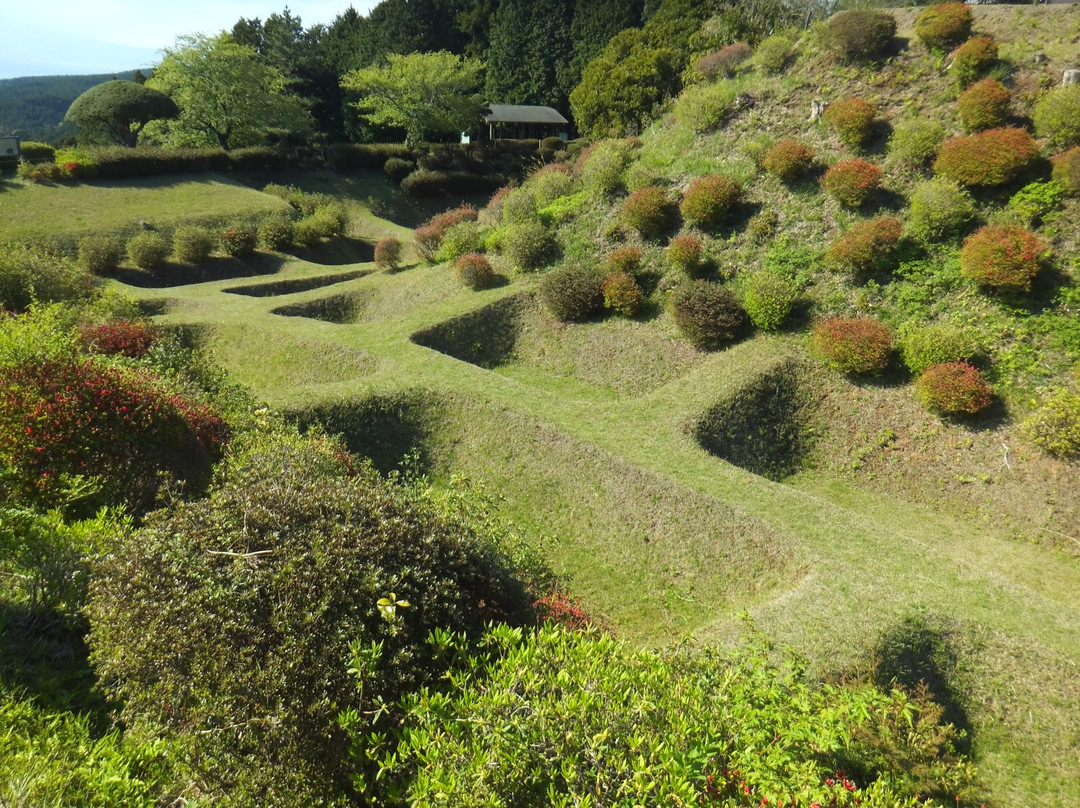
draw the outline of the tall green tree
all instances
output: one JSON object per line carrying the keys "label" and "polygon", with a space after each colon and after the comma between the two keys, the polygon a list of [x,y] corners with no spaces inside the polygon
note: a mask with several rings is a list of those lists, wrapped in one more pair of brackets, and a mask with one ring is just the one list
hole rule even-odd
{"label": "tall green tree", "polygon": [[574,0],[502,0],[492,22],[487,62],[486,89],[488,101],[496,103],[548,105],[565,112],[568,108],[567,98],[573,85],[571,74],[573,47],[570,30]]}
{"label": "tall green tree", "polygon": [[95,86],[78,96],[72,103],[65,116],[65,121],[74,124],[84,142],[108,143],[134,147],[141,131],[151,120],[173,118],[180,114],[177,106],[168,95],[133,81],[113,80]]}
{"label": "tall green tree", "polygon": [[167,145],[180,146],[219,146],[225,149],[264,143],[272,133],[307,135],[312,131],[312,120],[299,98],[288,92],[285,77],[261,58],[253,47],[238,44],[227,34],[210,37],[199,34],[178,38],[176,47],[165,50],[165,56],[146,85],[170,96],[181,111],[176,120],[151,122],[144,131]]}
{"label": "tall green tree", "polygon": [[432,53],[390,54],[385,64],[352,71],[343,78],[342,83],[345,88],[359,94],[361,98],[357,105],[362,115],[374,124],[387,124],[405,129],[407,143],[418,142],[431,135],[458,132],[469,129],[479,120],[482,104],[479,94],[481,66],[478,60],[466,59],[446,51]]}
{"label": "tall green tree", "polygon": [[573,82],[576,87],[585,68],[592,59],[596,57],[612,38],[624,29],[640,26],[642,21],[643,0],[576,0],[570,31],[574,50],[572,65]]}

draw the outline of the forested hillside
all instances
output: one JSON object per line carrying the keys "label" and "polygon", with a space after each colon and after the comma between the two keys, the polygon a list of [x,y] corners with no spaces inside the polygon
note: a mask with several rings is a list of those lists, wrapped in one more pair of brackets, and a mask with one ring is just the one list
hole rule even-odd
{"label": "forested hillside", "polygon": [[110,74],[94,75],[29,77],[6,79],[0,79],[0,134],[17,136],[24,140],[43,141],[54,141],[66,135],[71,136],[75,133],[73,127],[63,125],[64,115],[74,99],[91,87],[114,78],[133,79],[135,71],[114,75]]}

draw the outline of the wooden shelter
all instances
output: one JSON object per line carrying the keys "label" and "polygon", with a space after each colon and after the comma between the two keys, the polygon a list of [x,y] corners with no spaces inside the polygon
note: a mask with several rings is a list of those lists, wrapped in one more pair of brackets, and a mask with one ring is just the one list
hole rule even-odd
{"label": "wooden shelter", "polygon": [[494,140],[502,138],[517,139],[542,139],[548,137],[559,137],[565,140],[569,138],[569,121],[555,109],[545,106],[514,105],[493,104],[484,109],[483,116],[487,131],[481,133],[482,138],[486,133],[487,139]]}

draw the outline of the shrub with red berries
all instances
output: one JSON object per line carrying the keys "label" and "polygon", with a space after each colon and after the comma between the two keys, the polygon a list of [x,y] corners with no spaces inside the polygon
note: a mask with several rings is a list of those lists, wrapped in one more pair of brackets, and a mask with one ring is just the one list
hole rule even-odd
{"label": "shrub with red berries", "polygon": [[1016,225],[986,225],[966,238],[960,253],[961,272],[968,278],[986,286],[1020,290],[1027,290],[1039,270],[1042,257],[1048,248],[1048,244],[1030,231]]}
{"label": "shrub with red berries", "polygon": [[829,317],[817,322],[811,331],[811,350],[831,368],[847,374],[879,374],[887,367],[892,349],[892,336],[887,326],[878,320],[864,317],[849,318]]}
{"label": "shrub with red berries", "polygon": [[994,128],[970,136],[949,138],[940,146],[934,168],[936,173],[947,177],[967,186],[995,186],[1007,182],[1030,164],[1038,154],[1038,147],[1028,132],[1018,128]]}
{"label": "shrub with red berries", "polygon": [[919,377],[915,384],[915,394],[920,403],[928,409],[944,414],[963,415],[974,415],[987,408],[992,400],[992,391],[979,370],[964,362],[950,362],[930,366]]}
{"label": "shrub with red berries", "polygon": [[827,170],[821,182],[826,192],[835,198],[842,204],[849,207],[859,207],[864,203],[871,193],[879,189],[883,173],[880,167],[863,159],[855,159],[836,163]]}

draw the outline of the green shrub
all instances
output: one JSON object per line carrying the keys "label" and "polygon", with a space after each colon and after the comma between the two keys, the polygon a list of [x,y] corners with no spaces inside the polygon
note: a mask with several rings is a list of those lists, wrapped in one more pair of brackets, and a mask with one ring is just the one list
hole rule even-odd
{"label": "green shrub", "polygon": [[45,252],[21,245],[0,244],[0,309],[11,311],[21,311],[29,308],[33,302],[48,302],[71,301],[89,297],[93,289],[93,278],[72,261],[58,254]]}
{"label": "green shrub", "polygon": [[538,216],[535,197],[526,189],[518,188],[508,193],[502,201],[501,208],[501,220],[507,224],[511,224],[537,220]]}
{"label": "green shrub", "polygon": [[1048,182],[1036,181],[1028,184],[1015,193],[1009,200],[1006,207],[1009,212],[1015,214],[1028,226],[1041,220],[1049,214],[1061,209],[1067,195],[1066,189],[1055,179]]}
{"label": "green shrub", "polygon": [[987,72],[996,61],[998,56],[997,46],[993,39],[988,36],[982,35],[969,38],[954,51],[951,56],[952,61],[951,72],[960,89],[966,87],[978,79]]}
{"label": "green shrub", "polygon": [[995,186],[1009,181],[1027,167],[1038,155],[1038,147],[1026,130],[1015,128],[999,128],[987,130],[967,137],[953,137],[944,141],[939,149],[934,171],[968,186]]}
{"label": "green shrub", "polygon": [[158,232],[142,232],[129,239],[126,246],[127,259],[137,267],[144,269],[154,269],[165,263],[171,251],[171,246],[167,238]]}
{"label": "green shrub", "polygon": [[608,139],[600,142],[582,152],[574,168],[580,175],[582,187],[592,195],[600,197],[610,197],[623,187],[624,173],[632,158],[632,147],[623,139]]}
{"label": "green shrub", "polygon": [[204,227],[196,226],[181,226],[176,229],[173,236],[173,252],[177,260],[186,263],[201,263],[207,260],[213,252],[215,245],[215,239],[212,233]]}
{"label": "green shrub", "polygon": [[782,182],[789,183],[799,178],[808,171],[812,164],[815,156],[814,151],[801,142],[791,139],[785,139],[772,146],[763,156],[761,164],[764,169],[779,178]]}
{"label": "green shrub", "polygon": [[680,211],[687,221],[708,231],[714,231],[726,222],[742,198],[743,190],[740,184],[725,176],[712,174],[697,178],[693,181],[681,200]]}
{"label": "green shrub", "polygon": [[[258,432],[234,453],[209,497],[155,512],[138,529],[120,532],[94,570],[89,643],[104,689],[123,706],[123,723],[162,725],[188,740],[202,788],[234,805],[286,806],[358,804],[363,798],[350,783],[349,740],[339,724],[339,712],[358,702],[347,662],[354,652],[383,662],[364,682],[363,731],[384,731],[397,722],[392,705],[404,694],[439,678],[444,668],[428,634],[445,626],[477,639],[488,620],[526,620],[529,601],[498,536],[476,530],[451,506],[439,507],[433,495],[396,488],[350,458],[332,441]],[[376,716],[366,710],[384,701],[392,712]]]}
{"label": "green shrub", "polygon": [[846,61],[865,60],[876,60],[884,57],[890,50],[896,30],[896,19],[891,15],[884,12],[865,10],[849,10],[833,14],[825,23],[821,36],[822,44]]}
{"label": "green shrub", "polygon": [[916,380],[914,389],[917,400],[926,408],[939,413],[961,415],[973,415],[987,408],[992,400],[992,391],[980,372],[972,366],[964,362],[948,362],[929,366]]}
{"label": "green shrub", "polygon": [[250,256],[254,253],[258,242],[257,229],[249,223],[238,223],[229,226],[222,231],[219,238],[221,248],[228,256],[237,258]]}
{"label": "green shrub", "polygon": [[604,269],[607,274],[623,273],[635,277],[640,270],[643,257],[643,253],[640,248],[632,246],[618,247],[609,255],[604,264]]}
{"label": "green shrub", "polygon": [[293,226],[293,243],[300,247],[311,247],[320,243],[323,238],[323,228],[314,215],[304,217],[295,222]]}
{"label": "green shrub", "polygon": [[646,186],[633,193],[623,201],[620,219],[623,224],[638,231],[645,239],[659,237],[672,223],[672,206],[664,189],[657,186]]}
{"label": "green shrub", "polygon": [[873,121],[877,113],[876,108],[863,98],[847,98],[828,104],[821,118],[829,128],[836,133],[843,144],[853,149],[861,148],[871,135]]}
{"label": "green shrub", "polygon": [[1048,454],[1065,459],[1080,459],[1080,396],[1063,388],[1046,396],[1036,411],[1031,414],[1021,425],[1022,435]]}
{"label": "green shrub", "polygon": [[1005,86],[993,78],[985,78],[970,85],[960,96],[957,103],[957,112],[963,126],[970,131],[979,131],[1003,126],[1008,119],[1011,94]]}
{"label": "green shrub", "polygon": [[480,290],[489,288],[497,282],[498,276],[485,256],[475,251],[457,256],[455,263],[455,275],[461,284],[473,290]]}
{"label": "green shrub", "polygon": [[1058,155],[1053,158],[1053,180],[1058,183],[1069,193],[1075,195],[1080,194],[1080,145]]}
{"label": "green shrub", "polygon": [[780,73],[786,65],[791,56],[793,45],[789,38],[781,34],[774,34],[759,43],[754,55],[754,62],[761,71],[769,75]]}
{"label": "green shrub", "polygon": [[761,245],[772,239],[779,224],[779,216],[774,210],[766,209],[752,217],[748,223],[744,232],[747,239],[751,244]]}
{"label": "green shrub", "polygon": [[684,89],[675,101],[673,112],[677,121],[695,132],[702,133],[711,131],[720,127],[734,107],[737,95],[735,87],[729,82],[710,84],[696,84]]}
{"label": "green shrub", "polygon": [[905,164],[916,167],[926,164],[934,157],[946,134],[943,126],[936,121],[923,118],[911,118],[897,123],[894,127],[888,146],[890,155],[895,159]]}
{"label": "green shrub", "polygon": [[383,168],[388,159],[393,158],[411,160],[414,156],[410,147],[399,143],[363,144],[341,143],[331,145],[325,148],[328,166],[338,171],[372,170],[377,171]]}
{"label": "green shrub", "polygon": [[1034,234],[1017,225],[986,225],[967,237],[960,252],[960,267],[964,276],[985,286],[1026,291],[1039,270],[1043,256],[1050,246]]}
{"label": "green shrub", "polygon": [[106,235],[89,235],[80,239],[78,246],[78,263],[81,268],[93,274],[104,274],[115,270],[119,265],[125,253],[125,244],[119,237]]}
{"label": "green shrub", "polygon": [[601,289],[605,308],[609,309],[628,317],[632,317],[640,310],[644,297],[641,287],[631,275],[623,272],[614,272],[603,279]]}
{"label": "green shrub", "polygon": [[902,231],[900,221],[894,217],[884,216],[856,223],[834,241],[825,254],[825,262],[831,269],[856,276],[862,276],[874,270],[887,267],[900,241]]}
{"label": "green shrub", "polygon": [[836,163],[828,169],[822,179],[822,184],[826,192],[835,198],[842,204],[849,207],[860,207],[870,195],[880,187],[880,182],[883,172],[878,166],[861,159],[854,159]]}
{"label": "green shrub", "polygon": [[61,167],[52,163],[36,163],[20,162],[17,171],[18,176],[33,183],[53,183],[69,178]]}
{"label": "green shrub", "polygon": [[54,157],[55,162],[63,171],[65,178],[74,179],[92,178],[98,176],[98,165],[92,154],[87,150],[80,148],[74,147],[70,148],[58,149]]}
{"label": "green shrub", "polygon": [[1059,148],[1065,148],[1080,144],[1080,85],[1074,85],[1053,89],[1042,96],[1034,108],[1033,119],[1036,134],[1049,140],[1052,145]]}
{"label": "green shrub", "polygon": [[439,198],[475,194],[492,193],[506,183],[506,177],[499,175],[478,174],[470,171],[416,169],[401,182],[400,188],[406,195],[416,198]]}
{"label": "green shrub", "polygon": [[604,304],[604,296],[602,291],[603,275],[593,268],[575,264],[568,264],[551,271],[542,277],[539,286],[540,297],[547,311],[558,320],[565,322],[578,322],[586,320],[598,311]]}
{"label": "green shrub", "polygon": [[945,321],[926,324],[907,325],[902,329],[899,344],[901,359],[913,375],[918,376],[932,365],[946,363],[969,362],[981,354],[982,350],[977,332],[973,329]]}
{"label": "green shrub", "polygon": [[554,258],[556,243],[552,235],[542,223],[535,221],[514,224],[507,227],[501,233],[501,250],[514,266],[524,271],[532,271],[542,268]]}
{"label": "green shrub", "polygon": [[392,182],[399,183],[415,170],[415,163],[410,160],[402,159],[398,157],[392,157],[387,159],[383,166],[384,172]]}
{"label": "green shrub", "polygon": [[702,265],[702,244],[698,238],[689,234],[682,234],[672,239],[665,252],[665,256],[670,265],[691,278],[697,275]]}
{"label": "green shrub", "polygon": [[530,175],[523,187],[533,196],[534,204],[537,208],[549,205],[557,199],[571,193],[573,189],[574,180],[569,168],[561,164],[556,163],[544,166]]}
{"label": "green shrub", "polygon": [[970,194],[957,183],[945,177],[938,177],[919,183],[911,193],[908,230],[911,236],[925,242],[938,242],[960,235],[975,216],[975,206]]}
{"label": "green shrub", "polygon": [[312,227],[321,238],[331,238],[344,235],[347,231],[349,220],[347,210],[343,204],[335,200],[327,204],[321,205],[303,219],[311,223]]}
{"label": "green shrub", "polygon": [[458,223],[446,229],[442,237],[436,258],[437,262],[445,262],[452,261],[465,254],[474,252],[479,248],[480,238],[477,222],[468,220]]}
{"label": "green shrub", "polygon": [[967,39],[971,33],[973,18],[970,8],[963,2],[948,2],[927,7],[915,20],[914,31],[919,40],[929,49],[938,50],[946,50],[954,47]]}
{"label": "green shrub", "polygon": [[719,78],[730,78],[734,76],[738,67],[750,59],[753,54],[753,49],[745,42],[734,42],[718,50],[699,58],[695,64],[696,71],[705,79],[711,82]]}
{"label": "green shrub", "polygon": [[20,141],[20,151],[22,159],[30,163],[47,162],[54,162],[55,158],[56,150],[53,146],[45,143],[33,141]]}
{"label": "green shrub", "polygon": [[746,322],[746,314],[730,289],[705,280],[695,280],[678,286],[671,295],[670,302],[671,312],[675,323],[681,334],[696,347],[701,350],[715,350],[736,338]]}
{"label": "green shrub", "polygon": [[397,271],[401,265],[403,246],[401,241],[393,236],[387,236],[377,242],[374,251],[374,261],[377,268],[393,272]]}
{"label": "green shrub", "polygon": [[758,271],[750,274],[745,282],[743,298],[743,304],[750,320],[756,327],[766,331],[772,331],[778,329],[790,314],[799,296],[800,291],[797,282],[768,271]]}
{"label": "green shrub", "polygon": [[814,324],[811,334],[811,350],[829,367],[846,374],[880,374],[888,365],[892,349],[892,338],[888,327],[878,320],[864,317],[849,318],[827,317]]}
{"label": "green shrub", "polygon": [[293,244],[294,222],[290,217],[283,215],[275,215],[266,218],[260,224],[258,230],[258,243],[267,250],[278,251],[286,249]]}

